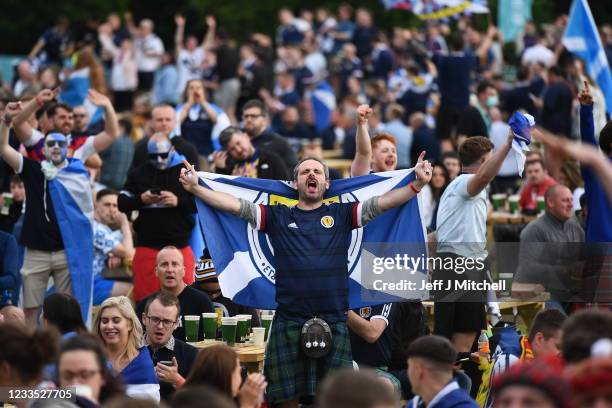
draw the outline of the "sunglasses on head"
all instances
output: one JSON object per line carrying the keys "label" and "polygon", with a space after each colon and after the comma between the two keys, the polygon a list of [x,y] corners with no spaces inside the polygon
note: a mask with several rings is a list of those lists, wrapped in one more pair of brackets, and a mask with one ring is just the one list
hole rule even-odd
{"label": "sunglasses on head", "polygon": [[46,144],[47,147],[52,148],[56,146],[63,148],[67,146],[67,141],[63,140],[48,139],[45,144]]}
{"label": "sunglasses on head", "polygon": [[163,159],[167,159],[169,155],[169,152],[164,152],[166,153],[150,153],[149,156],[150,158],[155,160],[159,158]]}

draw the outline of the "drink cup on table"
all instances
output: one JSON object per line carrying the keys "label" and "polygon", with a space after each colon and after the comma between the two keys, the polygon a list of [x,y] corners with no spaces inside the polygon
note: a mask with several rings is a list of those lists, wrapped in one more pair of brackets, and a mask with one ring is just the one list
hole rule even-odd
{"label": "drink cup on table", "polygon": [[205,341],[211,341],[216,339],[217,327],[217,313],[202,313],[204,329]]}
{"label": "drink cup on table", "polygon": [[273,315],[269,314],[265,314],[267,315],[262,315],[261,318],[262,327],[265,328],[265,338],[267,342],[267,340],[269,336],[271,326],[273,319]]}
{"label": "drink cup on table", "polygon": [[537,208],[540,213],[543,213],[545,210],[545,198],[542,196],[538,196],[537,199]]}
{"label": "drink cup on table", "polygon": [[185,331],[186,341],[189,343],[193,343],[198,341],[199,325],[200,320],[200,316],[194,315],[184,315],[185,325]]}
{"label": "drink cup on table", "polygon": [[495,211],[501,211],[505,210],[506,201],[507,197],[507,194],[503,194],[499,193],[501,194],[493,194],[492,196],[492,200],[493,206]]}
{"label": "drink cup on table", "polygon": [[254,345],[258,346],[262,346],[265,344],[265,340],[266,328],[262,327],[254,327],[253,330],[252,328],[253,332]]}
{"label": "drink cup on table", "polygon": [[236,341],[239,343],[244,343],[247,333],[247,318],[243,315],[236,315],[237,323],[237,328]]}
{"label": "drink cup on table", "polygon": [[508,200],[511,214],[518,214],[520,196],[518,195],[513,195],[508,198]]}
{"label": "drink cup on table", "polygon": [[222,323],[221,327],[222,335],[223,340],[230,346],[233,346],[235,343],[237,335],[237,329],[238,319],[235,317],[222,317]]}

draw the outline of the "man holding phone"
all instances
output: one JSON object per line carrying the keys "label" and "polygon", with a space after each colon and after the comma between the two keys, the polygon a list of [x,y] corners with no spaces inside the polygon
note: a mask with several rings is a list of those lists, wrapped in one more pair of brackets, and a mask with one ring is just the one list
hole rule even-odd
{"label": "man holding phone", "polygon": [[180,314],[180,306],[178,298],[169,292],[160,291],[146,302],[144,311],[141,317],[145,327],[144,343],[148,348],[155,366],[155,371],[160,383],[160,395],[163,400],[169,400],[177,387],[181,386],[185,380],[197,355],[198,351],[195,347],[173,337],[172,333],[178,322]]}
{"label": "man holding phone", "polygon": [[160,289],[159,282],[154,273],[157,254],[162,247],[174,246],[180,250],[183,256],[185,269],[184,282],[189,285],[193,282],[193,274],[195,266],[195,257],[188,243],[194,224],[193,214],[196,209],[193,197],[183,189],[178,181],[180,171],[184,166],[181,161],[185,157],[176,152],[166,133],[158,132],[150,137],[147,146],[149,161],[133,169],[129,174],[125,186],[118,199],[119,210],[130,216],[133,211],[138,211],[138,216],[133,225],[136,233],[135,252],[133,261],[134,283],[133,299],[137,302]]}

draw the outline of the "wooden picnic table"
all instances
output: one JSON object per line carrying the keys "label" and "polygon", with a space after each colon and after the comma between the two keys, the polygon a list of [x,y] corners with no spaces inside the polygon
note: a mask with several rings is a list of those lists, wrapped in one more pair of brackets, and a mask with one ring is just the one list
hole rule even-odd
{"label": "wooden picnic table", "polygon": [[[232,347],[236,352],[241,363],[244,364],[249,372],[259,372],[263,371],[263,364],[265,357],[265,352],[266,346],[260,346],[252,344],[248,344],[234,343],[236,344]],[[225,344],[225,342],[217,340],[206,340],[195,343],[195,346],[200,349],[203,349],[214,345]]]}
{"label": "wooden picnic table", "polygon": [[[510,300],[498,299],[503,321],[512,322],[518,325],[520,329],[526,333],[534,318],[537,313],[545,308],[545,302],[551,298],[547,293],[543,293],[543,294],[525,301]],[[427,323],[433,331],[434,301],[425,301],[422,302],[427,314]]]}
{"label": "wooden picnic table", "polygon": [[343,149],[341,148],[336,148],[338,149],[324,150],[323,151],[323,157],[325,160],[332,159],[341,158],[343,154]]}

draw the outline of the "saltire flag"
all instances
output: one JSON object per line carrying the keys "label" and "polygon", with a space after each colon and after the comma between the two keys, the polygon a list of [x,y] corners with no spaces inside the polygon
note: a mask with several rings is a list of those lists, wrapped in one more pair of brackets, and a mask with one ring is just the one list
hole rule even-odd
{"label": "saltire flag", "polygon": [[568,23],[562,41],[563,45],[571,52],[581,58],[585,63],[589,74],[597,83],[601,89],[605,97],[606,103],[606,111],[612,115],[612,75],[610,71],[610,67],[603,47],[592,15],[590,9],[586,0],[574,0],[570,12]]}
{"label": "saltire flag", "polygon": [[[217,210],[196,198],[196,203],[204,237],[214,263],[223,294],[239,304],[262,309],[276,309],[274,279],[275,275],[273,249],[266,234],[253,229],[247,222],[229,213]],[[349,292],[349,309],[401,300],[396,296],[371,290],[362,286],[361,261],[361,249],[369,243],[410,244],[408,256],[419,257],[426,253],[426,234],[420,215],[418,198],[410,200],[402,206],[385,212],[362,228],[353,230],[348,254]],[[297,190],[288,182],[228,176],[199,172],[199,184],[207,188],[231,194],[257,204],[272,205],[282,204],[291,206],[297,204]],[[324,198],[326,203],[341,202],[362,202],[371,197],[381,195],[392,189],[407,185],[414,177],[414,168],[374,174],[347,179],[333,181]]]}
{"label": "saltire flag", "polygon": [[314,123],[317,134],[322,134],[331,124],[331,118],[333,110],[336,108],[336,98],[333,89],[327,81],[320,81],[310,95],[310,97],[314,118]]}
{"label": "saltire flag", "polygon": [[72,293],[79,303],[83,319],[89,327],[91,320],[91,316],[93,293],[93,260],[94,256],[93,241],[93,201],[88,172],[80,160],[69,158],[67,166],[59,170],[54,178],[47,180],[48,188],[65,249],[72,286]]}
{"label": "saltire flag", "polygon": [[71,73],[68,77],[62,91],[59,96],[60,101],[72,107],[72,108],[83,105],[87,110],[90,119],[89,126],[98,122],[103,119],[103,108],[97,106],[90,102],[87,96],[90,86],[90,72],[89,68],[82,68]]}
{"label": "saltire flag", "polygon": [[150,369],[153,364],[148,348],[145,346],[139,349],[139,353],[121,373],[122,380],[126,385],[126,395],[131,398],[148,399],[160,402],[160,389],[159,382],[154,371]]}

